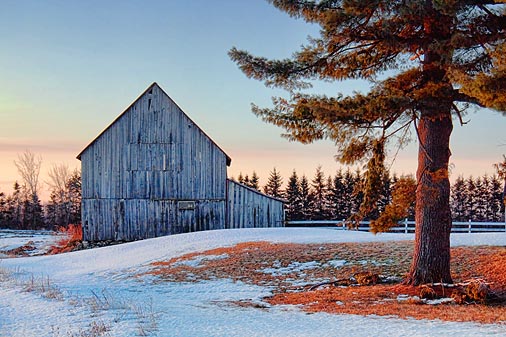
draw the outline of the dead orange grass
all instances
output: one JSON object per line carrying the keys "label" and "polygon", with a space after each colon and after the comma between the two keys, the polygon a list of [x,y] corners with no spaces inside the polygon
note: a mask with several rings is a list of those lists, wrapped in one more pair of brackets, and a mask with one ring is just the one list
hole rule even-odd
{"label": "dead orange grass", "polygon": [[49,254],[56,254],[68,252],[74,250],[77,245],[82,241],[82,225],[80,224],[77,225],[71,224],[66,227],[62,227],[58,229],[58,232],[63,233],[62,238],[56,242],[56,245],[52,246],[48,253]]}
{"label": "dead orange grass", "polygon": [[[401,285],[386,285],[338,287],[321,287],[313,291],[308,291],[304,285],[312,285],[324,281],[333,281],[349,277],[358,272],[368,271],[382,275],[402,277],[409,268],[413,250],[412,242],[318,244],[275,244],[267,242],[249,242],[230,247],[226,247],[184,255],[170,260],[153,263],[153,269],[147,273],[157,276],[160,281],[191,282],[222,278],[226,278],[253,284],[274,287],[274,294],[264,300],[272,305],[283,304],[299,305],[308,312],[320,312],[367,315],[392,315],[404,318],[409,317],[420,319],[438,319],[452,321],[472,321],[484,323],[506,322],[506,302],[492,304],[454,305],[423,305],[416,301],[397,301],[399,294],[419,295],[421,288]],[[461,247],[452,249],[452,266],[454,282],[459,282],[475,277],[482,278],[491,283],[491,291],[506,298],[506,247],[484,247]],[[292,268],[295,262],[301,264],[312,262],[312,267],[302,269]],[[333,264],[333,261],[347,261],[343,265]],[[444,295],[450,298],[451,290]],[[240,301],[241,306],[245,306],[245,301]],[[440,295],[444,291],[436,289]]]}
{"label": "dead orange grass", "polygon": [[397,301],[398,294],[417,293],[415,287],[403,287],[387,285],[366,286],[339,288],[335,287],[309,292],[279,293],[265,300],[272,305],[283,304],[301,305],[306,312],[322,312],[342,314],[396,316],[401,318],[432,319],[438,319],[448,321],[471,321],[483,323],[491,323],[506,322],[506,308],[502,306],[488,306],[480,304],[466,305],[434,305],[420,304],[417,300]]}

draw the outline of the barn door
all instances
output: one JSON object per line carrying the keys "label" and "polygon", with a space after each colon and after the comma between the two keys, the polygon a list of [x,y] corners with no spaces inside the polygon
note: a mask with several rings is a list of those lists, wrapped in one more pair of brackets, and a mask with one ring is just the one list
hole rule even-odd
{"label": "barn door", "polygon": [[178,201],[177,204],[177,233],[185,233],[197,231],[196,230],[195,226],[196,222],[196,215],[195,217],[196,209],[196,201]]}

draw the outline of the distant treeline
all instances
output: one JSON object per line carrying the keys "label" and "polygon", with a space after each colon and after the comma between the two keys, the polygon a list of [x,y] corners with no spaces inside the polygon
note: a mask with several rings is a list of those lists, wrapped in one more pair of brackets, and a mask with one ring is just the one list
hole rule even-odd
{"label": "distant treeline", "polygon": [[[255,172],[250,176],[240,174],[235,180],[245,185],[286,201],[286,220],[344,220],[357,213],[363,198],[360,187],[364,180],[364,174],[359,170],[338,170],[334,176],[327,176],[319,166],[310,181],[305,175],[299,176],[295,169],[285,184],[280,172],[275,169],[271,171],[265,186],[260,187],[259,178]],[[79,171],[71,172],[63,166],[55,166],[50,174],[52,183],[48,184],[51,190],[50,199],[47,204],[42,205],[36,189],[31,189],[27,183],[21,185],[15,181],[11,195],[0,192],[0,228],[27,229],[50,229],[81,223],[81,177]],[[503,182],[497,175],[489,176],[485,175],[481,177],[458,177],[452,185],[450,202],[453,221],[479,221],[500,222],[504,221]],[[380,196],[375,209],[366,216],[366,220],[377,219],[379,215],[391,201],[393,188],[399,180],[399,176],[386,174],[379,186]],[[408,220],[414,220],[414,204],[408,210]]]}
{"label": "distant treeline", "polygon": [[[251,176],[240,174],[236,180],[250,187],[260,190],[269,195],[286,200],[286,220],[338,220],[347,219],[358,212],[363,196],[360,191],[360,187],[364,180],[364,174],[360,171],[340,170],[333,176],[327,176],[319,166],[310,181],[305,175],[299,176],[295,169],[284,185],[284,179],[276,169],[272,170],[265,186],[259,187],[259,178],[254,171]],[[503,182],[497,175],[490,176],[486,175],[480,177],[458,177],[451,188],[451,198],[450,203],[453,221],[477,221],[500,222],[504,221]],[[374,210],[366,216],[366,220],[377,219],[379,215],[391,201],[391,192],[398,180],[399,176],[387,174],[383,178],[382,184],[378,186],[380,190],[380,197]],[[408,211],[408,220],[414,220],[415,204]]]}
{"label": "distant treeline", "polygon": [[47,204],[42,205],[37,192],[33,193],[26,185],[20,185],[17,181],[14,183],[12,193],[8,195],[0,191],[0,228],[19,229],[56,229],[60,227],[65,227],[71,224],[81,224],[81,179],[80,172],[76,170],[69,175],[59,186],[53,185],[51,188],[50,200]]}

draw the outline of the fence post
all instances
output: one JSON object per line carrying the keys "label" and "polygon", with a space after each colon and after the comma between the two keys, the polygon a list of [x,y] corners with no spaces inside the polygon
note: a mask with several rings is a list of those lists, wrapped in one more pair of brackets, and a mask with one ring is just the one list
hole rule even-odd
{"label": "fence post", "polygon": [[468,233],[471,233],[472,232],[472,228],[471,219],[469,221],[468,229]]}
{"label": "fence post", "polygon": [[404,221],[405,229],[405,233],[408,233],[408,220],[406,217]]}

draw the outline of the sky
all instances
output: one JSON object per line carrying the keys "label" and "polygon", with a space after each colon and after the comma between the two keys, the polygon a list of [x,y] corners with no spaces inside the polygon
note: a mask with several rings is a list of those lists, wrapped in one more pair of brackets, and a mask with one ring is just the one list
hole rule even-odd
{"label": "sky", "polygon": [[[342,166],[334,160],[335,147],[329,140],[307,145],[290,142],[280,136],[283,130],[263,122],[251,113],[251,102],[263,107],[271,106],[271,96],[287,96],[283,91],[266,87],[260,82],[247,78],[229,58],[227,52],[234,46],[268,58],[287,58],[307,41],[307,36],[318,36],[318,28],[290,17],[263,0],[238,1],[234,0],[138,1],[0,0],[0,170],[0,191],[11,193],[13,182],[19,178],[14,162],[19,154],[28,150],[42,157],[41,182],[48,181],[47,172],[53,165],[66,164],[71,168],[81,167],[76,155],[138,97],[153,82],[157,82],[186,113],[233,159],[227,173],[232,177],[257,172],[263,184],[274,167],[287,179],[294,168],[301,175],[313,176],[316,168],[321,165],[325,173],[332,174]],[[451,144],[452,177],[488,174],[494,174],[493,163],[500,161],[506,150],[506,119],[500,113],[488,110],[474,110],[464,117],[471,122],[463,126],[455,123]],[[413,142],[394,157],[393,149],[388,162],[392,171],[401,174],[416,173],[417,144]],[[367,92],[368,84],[359,80],[316,85],[312,90],[333,95],[339,93],[350,94],[354,91]]]}

